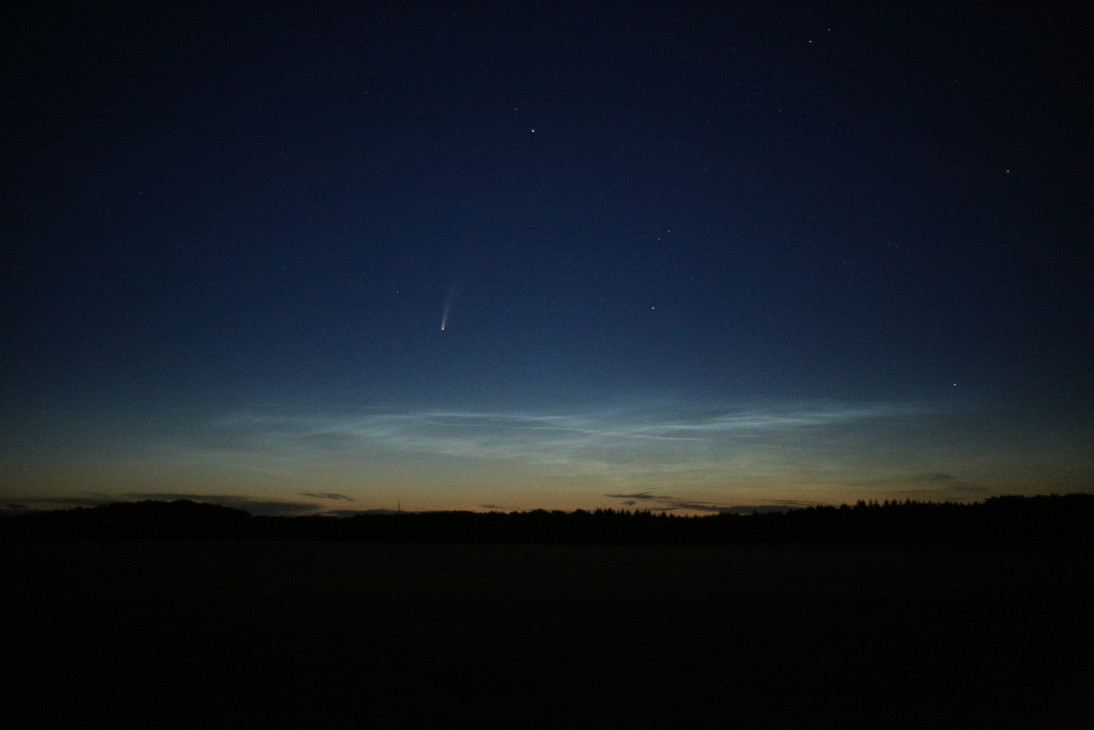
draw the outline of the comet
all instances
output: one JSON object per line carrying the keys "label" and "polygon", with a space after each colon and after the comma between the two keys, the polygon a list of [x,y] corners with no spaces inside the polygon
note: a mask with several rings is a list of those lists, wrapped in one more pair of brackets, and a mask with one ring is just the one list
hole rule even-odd
{"label": "comet", "polygon": [[450,286],[443,303],[441,323],[440,327],[441,331],[445,331],[447,326],[451,308],[456,295],[455,288],[454,286]]}

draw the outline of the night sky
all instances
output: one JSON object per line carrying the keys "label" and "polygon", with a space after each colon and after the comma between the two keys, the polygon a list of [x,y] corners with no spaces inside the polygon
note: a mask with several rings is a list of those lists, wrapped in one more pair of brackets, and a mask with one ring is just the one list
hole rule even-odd
{"label": "night sky", "polygon": [[634,508],[686,512],[879,499],[978,500],[994,495],[1094,491],[1094,156],[1089,18],[1028,3],[928,10],[892,4],[744,3],[366,3],[58,3],[2,10],[0,146],[0,502],[7,510],[187,496],[273,514],[370,510]]}

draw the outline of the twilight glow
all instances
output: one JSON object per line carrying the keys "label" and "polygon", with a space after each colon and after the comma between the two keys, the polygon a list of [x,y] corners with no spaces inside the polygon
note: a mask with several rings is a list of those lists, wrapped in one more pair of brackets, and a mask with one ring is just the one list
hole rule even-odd
{"label": "twilight glow", "polygon": [[978,500],[992,495],[1092,491],[1094,476],[1094,314],[1090,301],[1093,179],[1084,144],[1093,120],[1073,102],[1089,94],[1081,73],[1087,46],[1047,18],[1023,21],[903,10],[869,13],[838,7],[637,4],[576,12],[484,5],[446,10],[338,6],[165,10],[130,18],[97,6],[60,25],[48,10],[24,12],[6,67],[14,69],[3,131],[2,239],[13,249],[0,274],[0,503],[10,510],[184,495],[271,513],[340,513],[374,509],[665,509],[683,513],[880,499]]}

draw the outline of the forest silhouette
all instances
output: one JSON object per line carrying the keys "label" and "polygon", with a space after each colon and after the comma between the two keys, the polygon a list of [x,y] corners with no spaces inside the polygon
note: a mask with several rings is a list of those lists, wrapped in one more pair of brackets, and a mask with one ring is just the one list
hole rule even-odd
{"label": "forest silhouette", "polygon": [[822,506],[775,511],[689,516],[660,512],[601,509],[586,511],[471,512],[467,511],[361,513],[349,516],[256,516],[239,509],[188,500],[123,502],[94,507],[19,514],[0,518],[0,537],[99,537],[340,540],[387,543],[520,544],[683,544],[941,542],[1022,542],[1091,543],[1094,539],[1094,494],[1073,494],[1029,497],[1002,496],[971,504],[906,501],[860,501],[856,505]]}
{"label": "forest silhouette", "polygon": [[32,716],[36,727],[233,728],[808,728],[969,729],[1088,728],[1094,718],[1094,624],[1090,620],[1092,495],[993,498],[977,504],[886,502],[741,515],[684,516],[640,511],[387,513],[337,517],[270,517],[193,501],[127,503],[0,517],[0,614],[7,632],[0,668],[10,716]]}

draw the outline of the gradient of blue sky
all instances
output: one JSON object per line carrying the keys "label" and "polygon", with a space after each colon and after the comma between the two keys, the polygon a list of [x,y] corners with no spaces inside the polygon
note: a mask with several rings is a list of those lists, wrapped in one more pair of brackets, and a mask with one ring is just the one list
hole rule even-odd
{"label": "gradient of blue sky", "polygon": [[2,191],[3,238],[16,244],[3,269],[0,503],[84,504],[145,495],[196,495],[271,511],[632,506],[700,511],[734,506],[895,498],[961,499],[1094,489],[1094,356],[1090,115],[1084,104],[1091,61],[1069,13],[1001,3],[988,17],[971,10],[854,9],[840,4],[540,4],[520,11],[488,4],[187,4],[164,9],[107,3],[84,9],[23,8],[6,24]]}

